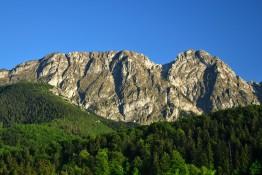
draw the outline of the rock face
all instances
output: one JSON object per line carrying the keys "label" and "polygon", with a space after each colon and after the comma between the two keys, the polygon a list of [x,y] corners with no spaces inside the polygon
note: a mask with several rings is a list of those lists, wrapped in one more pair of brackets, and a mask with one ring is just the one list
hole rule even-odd
{"label": "rock face", "polygon": [[261,104],[262,102],[262,82],[258,83],[260,84],[253,82],[252,83],[252,87],[253,85],[256,94],[260,102]]}
{"label": "rock face", "polygon": [[87,52],[57,53],[48,55],[37,61],[30,61],[19,65],[15,68],[9,71],[5,70],[0,70],[0,84],[14,83],[23,80],[44,82],[54,86],[53,92],[67,98],[73,103],[104,117],[116,120],[146,124],[161,120],[172,121],[176,120],[178,116],[189,113],[194,113],[198,114],[238,106],[244,106],[250,104],[261,104],[261,85],[248,83],[235,74],[229,67],[218,58],[211,55],[204,51],[189,50],[178,55],[175,61],[164,65],[159,65],[152,62],[144,55],[132,51]]}

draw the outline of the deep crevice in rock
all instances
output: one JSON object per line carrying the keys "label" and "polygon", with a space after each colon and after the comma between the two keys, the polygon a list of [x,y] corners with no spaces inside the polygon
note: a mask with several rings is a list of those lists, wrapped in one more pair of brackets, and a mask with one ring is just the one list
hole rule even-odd
{"label": "deep crevice in rock", "polygon": [[120,114],[124,117],[125,117],[124,111],[123,100],[122,85],[123,80],[122,71],[123,66],[122,61],[119,60],[123,58],[119,58],[122,53],[123,52],[118,52],[113,58],[111,63],[110,65],[110,69],[112,72],[113,78],[114,80],[115,92],[117,96],[119,101],[118,108]]}
{"label": "deep crevice in rock", "polygon": [[90,68],[90,67],[94,60],[92,57],[87,63],[84,70],[84,75],[83,76],[84,78],[87,74],[87,73]]}
{"label": "deep crevice in rock", "polygon": [[255,91],[255,95],[256,95],[260,103],[262,103],[262,82],[259,84],[255,84],[255,83],[252,85]]}
{"label": "deep crevice in rock", "polygon": [[122,74],[122,70],[123,64],[122,66],[121,62],[118,62],[114,67],[113,71],[113,75],[115,87],[115,91],[117,96],[118,96],[119,102],[120,102],[118,106],[120,114],[124,116],[123,100],[122,87],[122,83],[123,79]]}
{"label": "deep crevice in rock", "polygon": [[204,82],[204,87],[202,87],[201,91],[202,96],[199,98],[198,98],[196,103],[197,105],[197,107],[201,108],[205,113],[212,111],[213,105],[213,104],[210,98],[213,92],[217,77],[216,66],[217,65],[212,65],[207,67],[204,73],[204,79],[203,84]]}

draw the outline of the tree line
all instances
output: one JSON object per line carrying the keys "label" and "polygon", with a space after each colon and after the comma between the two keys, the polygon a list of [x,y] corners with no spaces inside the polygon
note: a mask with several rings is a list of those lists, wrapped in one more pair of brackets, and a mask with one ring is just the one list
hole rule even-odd
{"label": "tree line", "polygon": [[[221,175],[228,174],[248,174],[253,175],[262,173],[262,106],[247,106],[249,107],[238,108],[216,112],[208,115],[182,117],[177,121],[173,123],[164,122],[154,123],[148,126],[142,126],[126,129],[122,129],[106,134],[99,135],[95,137],[81,137],[71,134],[67,135],[58,128],[52,130],[48,125],[42,126],[42,124],[14,126],[1,129],[0,154],[0,174],[59,174],[64,175],[68,174],[121,175],[134,175],[141,174],[164,175],[179,174],[183,175],[196,174],[216,174]],[[42,140],[39,140],[40,136],[35,135],[40,132]],[[34,130],[29,128],[34,126]]]}

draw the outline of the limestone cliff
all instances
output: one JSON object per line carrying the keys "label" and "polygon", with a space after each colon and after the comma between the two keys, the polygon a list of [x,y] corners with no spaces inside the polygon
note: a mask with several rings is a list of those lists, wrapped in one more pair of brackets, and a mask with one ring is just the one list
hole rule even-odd
{"label": "limestone cliff", "polygon": [[204,51],[189,50],[179,54],[173,62],[163,65],[155,64],[142,54],[130,51],[88,52],[56,53],[48,55],[41,59],[36,61],[30,61],[19,65],[11,70],[0,70],[0,84],[13,83],[23,80],[44,82],[54,86],[53,92],[67,98],[73,103],[104,117],[116,120],[136,122],[147,124],[156,121],[162,120],[173,121],[177,119],[180,115],[188,113],[194,113],[198,114],[238,106],[244,106],[250,104],[260,104],[262,86],[248,83],[235,74],[229,67],[218,58],[211,55]]}

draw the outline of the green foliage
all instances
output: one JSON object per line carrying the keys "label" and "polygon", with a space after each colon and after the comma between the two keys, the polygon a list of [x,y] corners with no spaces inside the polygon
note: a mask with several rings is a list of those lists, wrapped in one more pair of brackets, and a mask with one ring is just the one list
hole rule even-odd
{"label": "green foliage", "polygon": [[258,175],[262,174],[262,166],[260,162],[256,161],[253,163],[252,164],[250,168],[250,174],[253,175]]}
{"label": "green foliage", "polygon": [[55,128],[59,128],[68,133],[72,133],[77,135],[86,136],[91,135],[93,136],[105,133],[112,132],[113,130],[109,124],[113,124],[113,122],[107,121],[91,113],[84,111],[73,105],[67,102],[60,97],[54,95],[50,92],[51,86],[43,84],[37,83],[33,83],[23,82],[21,83],[0,87],[0,129],[2,126],[9,127],[18,124],[42,124],[47,123],[47,125]]}
{"label": "green foliage", "polygon": [[108,158],[108,153],[106,149],[101,149],[103,150],[99,150],[97,154],[95,160],[96,158],[96,163],[95,163],[96,165],[94,171],[95,169],[95,175],[110,175],[110,170]]}
{"label": "green foliage", "polygon": [[59,119],[55,119],[49,122],[42,124],[55,128],[59,128],[65,132],[67,133],[76,135],[84,137],[90,136],[94,136],[103,134],[113,132],[115,128],[111,128],[111,126],[104,123],[103,120],[105,119],[102,119],[91,113],[86,113],[88,112],[81,111],[80,113],[72,116],[67,116],[64,118]]}
{"label": "green foliage", "polygon": [[[61,98],[51,95],[48,91],[49,86],[25,84],[16,85],[19,91],[15,91],[12,86],[1,87],[0,96],[0,117],[2,125],[0,129],[0,175],[23,174],[29,175],[34,174],[93,175],[136,175],[140,174],[157,175],[177,174],[182,175],[211,175],[248,174],[253,175],[262,173],[262,106],[251,106],[216,112],[208,115],[196,116],[186,116],[173,123],[164,122],[154,123],[148,126],[129,127],[109,121],[104,120],[92,114],[83,111],[65,102]],[[30,93],[26,89],[33,89],[32,101],[36,103],[28,107]],[[41,100],[41,106],[38,100],[33,99],[37,97]],[[13,105],[8,97],[15,101]],[[119,129],[114,132],[111,127]],[[20,96],[14,92],[21,92]],[[48,103],[52,104],[52,108],[49,107]],[[35,111],[30,113],[26,115],[28,111]],[[55,103],[61,106],[56,107]],[[18,110],[10,110],[18,108]]]}
{"label": "green foliage", "polygon": [[136,168],[135,168],[132,173],[132,175],[140,175],[139,170]]}
{"label": "green foliage", "polygon": [[10,126],[16,123],[39,123],[51,120],[55,118],[62,118],[66,114],[72,110],[69,104],[63,102],[63,99],[57,98],[49,92],[50,86],[42,84],[20,83],[19,84],[9,85],[0,87],[0,120],[4,126]]}
{"label": "green foliage", "polygon": [[56,128],[50,127],[43,125],[30,124],[26,125],[20,125],[22,124],[7,128],[2,129],[1,134],[0,132],[1,139],[2,141],[10,146],[15,146],[17,147],[27,145],[41,145],[43,146],[53,142],[51,141],[57,141],[70,140],[78,137],[71,134],[67,134],[61,130]]}
{"label": "green foliage", "polygon": [[84,160],[88,160],[90,154],[89,154],[87,150],[83,150],[81,151],[80,151],[79,155],[80,159]]}
{"label": "green foliage", "polygon": [[169,175],[175,174],[184,175],[189,175],[188,167],[187,166],[184,159],[182,157],[178,151],[173,151],[172,154],[171,162],[170,163],[169,170],[164,174]]}

